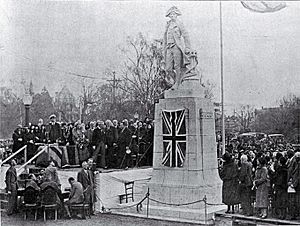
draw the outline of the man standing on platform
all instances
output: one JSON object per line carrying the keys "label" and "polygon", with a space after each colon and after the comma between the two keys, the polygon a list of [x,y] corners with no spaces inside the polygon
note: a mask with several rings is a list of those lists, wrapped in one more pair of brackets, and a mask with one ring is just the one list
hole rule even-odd
{"label": "man standing on platform", "polygon": [[132,134],[129,128],[128,127],[129,124],[127,119],[124,119],[122,122],[122,128],[120,132],[118,142],[117,141],[118,149],[118,165],[120,168],[125,167],[125,169],[128,169],[129,165],[130,167],[131,157],[131,153],[130,146],[132,138]]}
{"label": "man standing on platform", "polygon": [[93,171],[89,170],[89,166],[87,162],[85,160],[82,164],[82,169],[78,172],[77,177],[77,181],[81,183],[83,187],[84,191],[85,201],[89,203],[90,205],[90,210],[92,214],[93,212],[93,206],[95,198],[94,187],[95,189],[92,172]]}
{"label": "man standing on platform", "polygon": [[93,156],[94,161],[97,163],[97,158],[99,153],[101,154],[100,165],[101,168],[105,168],[106,166],[105,156],[106,152],[105,145],[106,142],[105,127],[104,121],[98,121],[97,123],[97,127],[94,129],[92,139],[93,145],[95,149]]}
{"label": "man standing on platform", "polygon": [[48,142],[51,143],[58,143],[58,142],[61,138],[61,130],[60,126],[56,121],[56,115],[52,114],[49,118],[50,118],[50,121],[47,127],[48,137]]}
{"label": "man standing on platform", "polygon": [[7,170],[6,175],[6,180],[5,178],[6,186],[6,190],[9,195],[10,195],[9,198],[8,206],[7,215],[11,215],[18,212],[17,207],[17,191],[18,187],[17,178],[17,173],[15,168],[16,162],[15,160],[11,160],[10,164],[10,168]]}

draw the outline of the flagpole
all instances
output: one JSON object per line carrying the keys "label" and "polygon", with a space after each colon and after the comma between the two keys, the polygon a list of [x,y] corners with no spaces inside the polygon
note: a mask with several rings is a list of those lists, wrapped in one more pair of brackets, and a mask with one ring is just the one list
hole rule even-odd
{"label": "flagpole", "polygon": [[221,112],[222,130],[222,154],[226,153],[225,152],[225,123],[224,104],[224,83],[223,64],[223,33],[222,14],[222,2],[221,0],[219,1],[220,19],[220,58],[220,64],[221,82]]}

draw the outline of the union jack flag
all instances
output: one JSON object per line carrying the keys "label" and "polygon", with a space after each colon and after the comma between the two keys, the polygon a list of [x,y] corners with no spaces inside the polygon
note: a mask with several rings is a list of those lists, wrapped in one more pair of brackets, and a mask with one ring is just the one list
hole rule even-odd
{"label": "union jack flag", "polygon": [[162,164],[169,167],[182,167],[185,159],[186,149],[186,138],[187,134],[186,133],[185,114],[185,110],[167,111],[162,111],[162,118],[163,124],[162,122],[163,136],[163,157]]}

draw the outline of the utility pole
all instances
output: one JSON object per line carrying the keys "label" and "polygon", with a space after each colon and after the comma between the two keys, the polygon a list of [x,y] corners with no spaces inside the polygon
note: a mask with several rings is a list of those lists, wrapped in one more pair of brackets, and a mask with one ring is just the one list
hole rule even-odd
{"label": "utility pole", "polygon": [[116,79],[116,75],[115,71],[112,72],[113,76],[113,79],[107,80],[108,82],[112,82],[112,84],[111,84],[113,89],[112,90],[112,95],[113,103],[115,106],[116,100],[116,91],[118,84],[118,83],[122,81],[121,79]]}
{"label": "utility pole", "polygon": [[112,86],[112,105],[110,105],[114,107],[111,108],[113,113],[112,116],[113,117],[115,118],[117,116],[116,114],[117,110],[116,105],[116,91],[118,84],[118,83],[122,81],[121,79],[116,79],[116,75],[115,71],[112,72],[113,76],[113,79],[107,80]]}

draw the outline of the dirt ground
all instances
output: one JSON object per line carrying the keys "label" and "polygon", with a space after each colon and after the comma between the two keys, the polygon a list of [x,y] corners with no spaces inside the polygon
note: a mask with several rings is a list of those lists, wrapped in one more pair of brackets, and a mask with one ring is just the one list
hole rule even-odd
{"label": "dirt ground", "polygon": [[172,222],[163,221],[159,221],[151,219],[146,219],[131,217],[117,215],[111,214],[98,214],[91,217],[91,219],[87,218],[86,220],[78,219],[60,219],[56,221],[52,219],[48,220],[45,223],[41,217],[36,222],[32,217],[24,221],[23,215],[21,214],[11,216],[7,216],[5,212],[1,212],[1,226],[38,226],[43,225],[56,226],[81,226],[84,224],[87,226],[146,226],[190,226],[193,224],[187,224]]}

